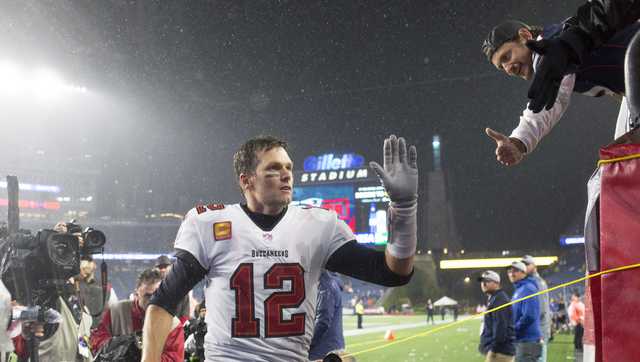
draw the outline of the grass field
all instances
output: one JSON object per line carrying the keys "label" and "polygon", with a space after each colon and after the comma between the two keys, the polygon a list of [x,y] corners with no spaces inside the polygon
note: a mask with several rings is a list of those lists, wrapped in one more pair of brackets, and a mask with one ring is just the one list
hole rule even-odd
{"label": "grass field", "polygon": [[[485,361],[477,350],[480,331],[480,320],[471,320],[427,335],[421,336],[403,341],[403,339],[443,326],[452,319],[445,319],[444,324],[440,320],[440,316],[436,317],[436,325],[426,325],[424,315],[417,316],[365,316],[362,330],[356,330],[356,316],[344,316],[343,320],[345,333],[346,347],[348,353],[355,353],[355,359],[359,362],[417,361],[442,362],[462,362]],[[568,334],[557,334],[549,346],[548,362],[573,361],[573,336]],[[385,331],[391,328],[395,334],[395,342],[389,342],[384,340]],[[384,347],[373,351],[368,350],[378,347]]]}

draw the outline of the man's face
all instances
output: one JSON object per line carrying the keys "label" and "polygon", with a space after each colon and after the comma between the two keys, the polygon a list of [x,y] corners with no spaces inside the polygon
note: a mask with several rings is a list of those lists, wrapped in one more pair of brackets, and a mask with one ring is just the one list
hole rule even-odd
{"label": "man's face", "polygon": [[533,64],[532,51],[525,46],[526,41],[532,39],[531,34],[527,30],[528,35],[521,35],[519,39],[507,42],[500,47],[492,56],[491,61],[498,70],[503,71],[510,76],[515,76],[520,77],[526,80],[531,80],[533,76]]}
{"label": "man's face", "polygon": [[146,283],[141,283],[139,287],[135,289],[138,299],[138,305],[144,310],[146,310],[149,304],[151,298],[156,289],[160,286],[161,280],[156,282]]}
{"label": "man's face", "polygon": [[525,273],[517,269],[513,268],[509,268],[508,270],[508,274],[509,280],[513,283],[514,283],[524,278],[526,275]]}
{"label": "man's face", "polygon": [[171,270],[172,265],[170,264],[166,265],[161,265],[156,267],[161,274],[163,278],[165,278]]}
{"label": "man's face", "polygon": [[527,274],[532,274],[536,269],[535,264],[525,264],[526,266]]}
{"label": "man's face", "polygon": [[199,318],[205,318],[206,314],[206,307],[202,307],[199,312]]}
{"label": "man's face", "polygon": [[81,262],[80,269],[80,275],[83,279],[87,279],[88,277],[93,276],[96,269],[96,266],[95,262],[86,260],[82,260]]}
{"label": "man's face", "polygon": [[282,207],[288,205],[292,199],[292,193],[293,181],[292,172],[293,164],[286,150],[280,147],[275,147],[267,151],[259,151],[257,154],[258,163],[254,174],[249,175],[241,174],[240,181],[247,198],[251,197],[260,204],[271,207]]}
{"label": "man's face", "polygon": [[496,290],[498,286],[498,285],[496,282],[487,280],[483,280],[480,284],[481,284],[481,289],[483,293],[492,292]]}

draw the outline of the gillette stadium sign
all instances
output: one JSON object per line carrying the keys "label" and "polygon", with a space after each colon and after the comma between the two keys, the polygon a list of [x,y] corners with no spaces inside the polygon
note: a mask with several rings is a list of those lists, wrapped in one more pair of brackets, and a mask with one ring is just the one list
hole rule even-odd
{"label": "gillette stadium sign", "polygon": [[365,179],[369,177],[369,171],[365,164],[365,160],[363,156],[353,153],[337,154],[330,153],[322,155],[307,157],[304,161],[304,172],[299,175],[298,182],[303,183],[331,182],[355,180],[356,179]]}
{"label": "gillette stadium sign", "polygon": [[307,157],[304,161],[304,172],[314,172],[323,171],[340,170],[361,168],[364,164],[364,157],[354,153],[336,154],[331,153],[323,155]]}

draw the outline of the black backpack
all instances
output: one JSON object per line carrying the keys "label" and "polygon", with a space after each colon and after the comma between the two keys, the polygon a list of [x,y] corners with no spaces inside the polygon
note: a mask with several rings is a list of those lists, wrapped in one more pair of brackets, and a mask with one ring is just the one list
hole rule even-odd
{"label": "black backpack", "polygon": [[100,350],[97,356],[95,357],[94,362],[137,362],[141,360],[141,341],[140,337],[134,334],[127,334],[129,335],[124,335],[112,337]]}

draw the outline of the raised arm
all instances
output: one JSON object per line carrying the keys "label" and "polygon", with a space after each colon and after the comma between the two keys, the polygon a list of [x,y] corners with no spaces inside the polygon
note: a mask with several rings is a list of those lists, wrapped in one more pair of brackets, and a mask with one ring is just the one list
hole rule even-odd
{"label": "raised arm", "polygon": [[393,272],[402,276],[408,276],[413,271],[413,259],[417,244],[417,216],[418,182],[417,153],[415,146],[411,145],[408,149],[404,138],[392,135],[384,141],[383,154],[383,166],[371,161],[370,165],[380,179],[391,201],[389,207],[389,240],[385,253],[385,261],[388,268]]}

